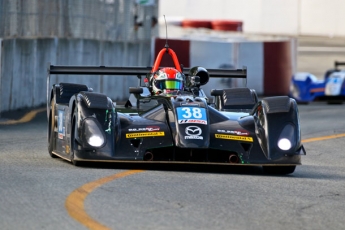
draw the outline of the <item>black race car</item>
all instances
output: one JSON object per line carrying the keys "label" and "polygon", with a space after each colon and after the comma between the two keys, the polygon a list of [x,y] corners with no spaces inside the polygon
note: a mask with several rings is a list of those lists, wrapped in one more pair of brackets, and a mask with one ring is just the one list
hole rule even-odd
{"label": "black race car", "polygon": [[[306,153],[301,142],[301,136],[297,105],[295,100],[286,96],[269,97],[259,100],[255,91],[246,87],[242,88],[218,89],[212,90],[213,101],[211,103],[200,86],[205,85],[211,77],[224,77],[243,78],[247,77],[246,69],[233,70],[221,69],[206,69],[202,67],[180,68],[176,55],[170,48],[166,47],[160,52],[152,70],[146,67],[60,66],[49,65],[47,83],[47,114],[49,123],[48,128],[48,152],[53,157],[60,157],[77,165],[85,161],[141,162],[160,163],[183,163],[245,165],[261,165],[266,173],[285,174],[293,173],[296,166],[301,164],[301,156]],[[61,83],[50,86],[50,75],[55,74],[84,75],[137,75],[141,83],[141,76],[151,76],[159,67],[161,58],[165,53],[169,53],[173,59],[175,66],[179,68],[186,78],[186,87],[175,95],[153,95],[150,86],[129,87],[130,96],[126,104],[118,105],[105,95],[94,92],[87,85],[67,83]]]}

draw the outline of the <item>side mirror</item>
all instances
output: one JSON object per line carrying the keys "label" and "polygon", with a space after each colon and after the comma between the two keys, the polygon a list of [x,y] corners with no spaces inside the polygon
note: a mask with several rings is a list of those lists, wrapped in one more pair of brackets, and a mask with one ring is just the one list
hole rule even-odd
{"label": "side mirror", "polygon": [[139,87],[129,87],[129,93],[132,94],[142,94],[143,92],[143,88]]}
{"label": "side mirror", "polygon": [[200,87],[200,77],[198,76],[191,76],[190,79],[190,83],[192,87]]}
{"label": "side mirror", "polygon": [[131,94],[140,95],[142,97],[147,97],[151,96],[151,94],[150,90],[146,87],[130,87],[129,89],[129,93]]}
{"label": "side mirror", "polygon": [[209,75],[206,69],[202,67],[196,66],[191,68],[188,75],[189,75],[189,82],[187,82],[187,86],[190,87],[191,87],[191,77],[198,76],[199,78],[199,85],[205,85],[209,80]]}

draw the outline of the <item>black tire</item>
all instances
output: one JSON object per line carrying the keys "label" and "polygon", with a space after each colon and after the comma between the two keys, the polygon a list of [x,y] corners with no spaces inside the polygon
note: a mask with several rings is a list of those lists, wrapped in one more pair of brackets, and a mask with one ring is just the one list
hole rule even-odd
{"label": "black tire", "polygon": [[302,105],[307,105],[310,103],[306,101],[297,101],[297,104]]}
{"label": "black tire", "polygon": [[81,162],[74,159],[75,152],[78,147],[78,143],[75,138],[75,131],[77,127],[76,117],[77,111],[75,108],[72,120],[70,140],[71,148],[70,147],[71,155],[71,163],[76,166],[80,166],[81,164]]}
{"label": "black tire", "polygon": [[54,154],[53,153],[55,142],[54,144],[55,135],[56,135],[54,131],[55,127],[55,102],[54,98],[51,100],[50,107],[48,122],[48,151],[49,155],[53,158],[57,158],[58,157]]}
{"label": "black tire", "polygon": [[293,173],[295,170],[296,166],[263,166],[263,169],[264,173],[268,174],[277,175],[284,175]]}
{"label": "black tire", "polygon": [[343,100],[331,100],[326,102],[328,103],[326,104],[335,105],[343,104]]}

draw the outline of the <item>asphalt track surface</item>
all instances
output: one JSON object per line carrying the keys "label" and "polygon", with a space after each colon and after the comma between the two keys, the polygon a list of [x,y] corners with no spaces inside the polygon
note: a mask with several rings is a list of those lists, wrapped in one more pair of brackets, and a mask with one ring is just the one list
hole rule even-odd
{"label": "asphalt track surface", "polygon": [[263,173],[260,167],[217,167],[179,166],[169,165],[139,168],[135,165],[107,164],[87,165],[83,167],[76,167],[66,161],[52,158],[48,155],[46,132],[47,125],[45,110],[39,111],[26,122],[15,124],[3,124],[12,120],[19,121],[28,113],[9,114],[7,118],[2,117],[0,127],[0,229],[179,229],[343,229],[345,225],[345,160],[344,156],[345,140],[344,104],[332,105],[322,102],[314,102],[307,105],[299,105],[302,136],[307,153],[302,160],[303,165],[297,167],[295,173],[285,176],[270,176]]}

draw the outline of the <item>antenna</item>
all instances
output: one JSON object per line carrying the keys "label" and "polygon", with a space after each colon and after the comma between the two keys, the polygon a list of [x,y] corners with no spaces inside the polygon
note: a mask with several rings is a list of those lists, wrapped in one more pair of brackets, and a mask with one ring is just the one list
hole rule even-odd
{"label": "antenna", "polygon": [[165,15],[163,15],[164,17],[166,29],[166,42],[165,46],[167,53],[168,51],[169,45],[168,44],[168,40],[167,29],[167,25]]}

